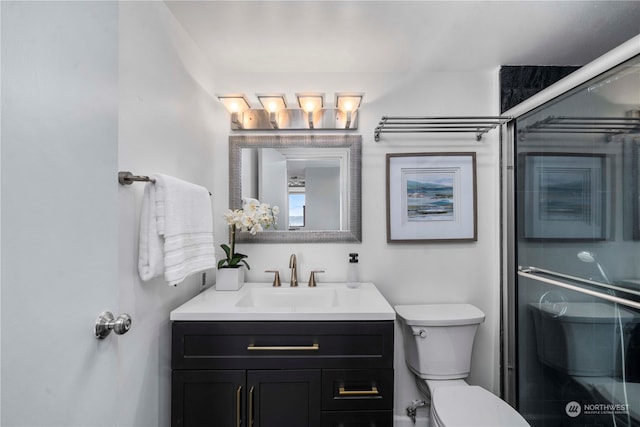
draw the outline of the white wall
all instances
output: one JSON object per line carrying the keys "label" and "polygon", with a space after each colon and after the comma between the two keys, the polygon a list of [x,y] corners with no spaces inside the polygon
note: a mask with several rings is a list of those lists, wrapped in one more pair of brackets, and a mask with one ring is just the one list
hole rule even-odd
{"label": "white wall", "polygon": [[[214,149],[211,116],[214,106],[210,68],[162,2],[2,2],[2,267],[2,426],[116,426],[149,427],[170,426],[170,311],[200,291],[200,277],[193,277],[174,288],[157,279],[143,284],[137,274],[138,221],[143,184],[118,186],[117,170],[129,170],[137,174],[166,173],[214,189]],[[96,340],[92,332],[93,323],[101,310],[130,313],[134,323],[128,334]]]}
{"label": "white wall", "polygon": [[[499,393],[499,158],[497,130],[490,133],[478,144],[473,134],[446,135],[428,134],[404,135],[383,134],[379,144],[373,141],[373,130],[382,115],[429,115],[448,116],[497,114],[499,90],[496,70],[475,73],[427,72],[420,74],[364,73],[316,73],[216,74],[216,91],[220,93],[241,92],[249,94],[264,92],[285,92],[291,102],[296,91],[326,92],[329,99],[338,91],[357,91],[365,93],[359,116],[359,133],[363,135],[362,184],[362,202],[363,242],[340,244],[241,244],[240,250],[248,255],[252,268],[248,273],[248,280],[257,281],[269,280],[263,270],[277,268],[283,272],[283,281],[288,280],[287,261],[291,253],[297,253],[299,276],[305,280],[311,269],[322,268],[327,272],[318,277],[322,281],[345,281],[349,252],[359,252],[362,279],[376,284],[391,304],[446,302],[470,302],[481,308],[488,315],[477,336],[469,381]],[[386,244],[385,154],[393,152],[448,152],[452,151],[475,151],[477,155],[478,209],[478,243],[444,243]],[[221,218],[228,193],[228,155],[229,115],[219,103],[213,116],[216,131],[215,192],[218,201],[214,217],[217,235],[227,235]],[[403,414],[405,406],[420,396],[404,363],[401,332],[396,332],[396,413]]]}
{"label": "white wall", "polygon": [[[213,173],[215,153],[211,118],[214,100],[209,67],[198,50],[162,2],[121,2],[119,33],[119,96],[118,169],[144,175],[160,172],[204,186],[213,193],[214,185]],[[128,396],[119,406],[121,426],[170,426],[170,331],[169,312],[200,291],[200,276],[192,276],[176,287],[170,287],[160,277],[143,283],[137,274],[138,228],[142,192],[145,184],[139,183],[118,188],[119,226],[119,299],[121,309],[133,316],[134,324],[125,345],[121,345],[122,393]],[[208,273],[210,283],[214,276]],[[212,197],[212,203],[219,199]]]}

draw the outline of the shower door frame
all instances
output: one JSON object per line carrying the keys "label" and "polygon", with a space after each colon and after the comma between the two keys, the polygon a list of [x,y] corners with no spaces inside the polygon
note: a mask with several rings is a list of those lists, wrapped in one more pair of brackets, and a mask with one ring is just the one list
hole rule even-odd
{"label": "shower door frame", "polygon": [[501,304],[502,308],[501,319],[501,383],[502,397],[510,404],[517,408],[517,371],[518,365],[517,342],[516,292],[517,274],[517,248],[515,170],[515,144],[517,132],[516,121],[525,114],[579,86],[597,76],[640,54],[640,34],[579,69],[530,98],[503,113],[503,115],[513,117],[513,119],[501,126],[500,151],[501,161],[502,239],[501,260],[502,281]]}

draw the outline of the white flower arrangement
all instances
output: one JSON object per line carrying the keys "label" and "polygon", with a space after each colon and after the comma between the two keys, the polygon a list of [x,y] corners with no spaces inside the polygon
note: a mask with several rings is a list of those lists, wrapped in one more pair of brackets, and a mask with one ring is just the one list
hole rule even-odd
{"label": "white flower arrangement", "polygon": [[254,235],[272,226],[275,228],[277,227],[277,219],[276,217],[279,213],[279,208],[275,205],[272,209],[269,204],[261,203],[257,199],[247,198],[244,202],[242,209],[229,210],[224,215],[228,225],[233,226],[242,231],[247,231]]}
{"label": "white flower arrangement", "polygon": [[243,200],[243,208],[234,210],[228,210],[224,215],[229,228],[229,245],[224,244],[220,247],[225,251],[226,257],[218,262],[218,268],[240,268],[242,262],[249,270],[250,268],[245,259],[246,255],[235,252],[235,248],[236,234],[237,230],[246,231],[254,235],[270,227],[277,228],[277,216],[280,209],[276,206],[272,207],[268,204],[259,202],[257,199],[247,198]]}

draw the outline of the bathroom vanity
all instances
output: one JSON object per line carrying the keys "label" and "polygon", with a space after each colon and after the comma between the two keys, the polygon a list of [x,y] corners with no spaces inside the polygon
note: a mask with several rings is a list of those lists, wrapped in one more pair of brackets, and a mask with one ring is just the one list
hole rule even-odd
{"label": "bathroom vanity", "polygon": [[273,288],[268,284],[249,284],[238,291],[217,291],[209,289],[172,312],[172,427],[210,425],[235,427],[340,426],[392,426],[393,410],[393,340],[395,312],[372,283],[367,283],[356,289],[348,289],[345,284],[322,284],[317,288]]}

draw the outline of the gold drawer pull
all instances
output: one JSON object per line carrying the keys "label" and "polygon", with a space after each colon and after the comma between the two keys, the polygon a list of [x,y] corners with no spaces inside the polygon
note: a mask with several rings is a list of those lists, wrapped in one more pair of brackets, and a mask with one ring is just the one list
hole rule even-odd
{"label": "gold drawer pull", "polygon": [[379,395],[379,392],[376,386],[372,386],[370,390],[347,390],[346,391],[344,387],[339,387],[339,388],[338,392],[339,396],[344,396],[365,395],[369,396],[374,395]]}
{"label": "gold drawer pull", "polygon": [[310,346],[257,346],[250,344],[247,348],[247,350],[252,351],[319,351],[319,344],[316,343]]}

